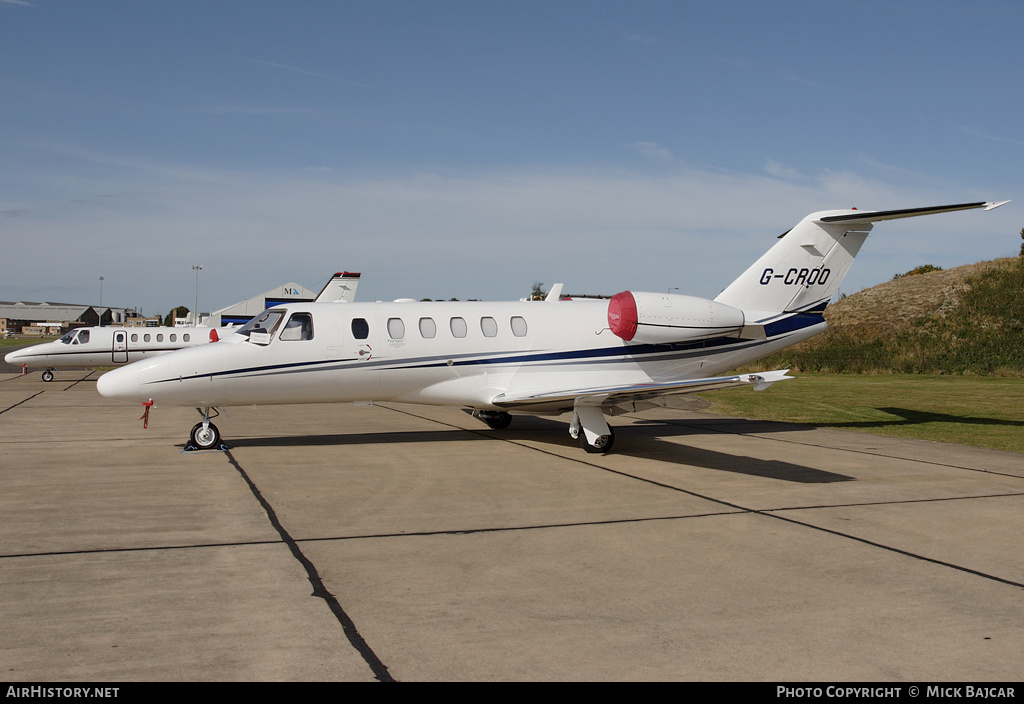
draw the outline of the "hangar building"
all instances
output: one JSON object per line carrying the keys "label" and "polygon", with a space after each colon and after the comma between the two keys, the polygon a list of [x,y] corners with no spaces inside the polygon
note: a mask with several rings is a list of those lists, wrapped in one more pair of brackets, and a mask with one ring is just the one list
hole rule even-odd
{"label": "hangar building", "polygon": [[317,298],[319,291],[312,291],[294,282],[290,282],[243,301],[214,312],[203,318],[201,324],[212,327],[219,327],[229,325],[240,325],[244,324],[267,308],[285,303],[310,302]]}

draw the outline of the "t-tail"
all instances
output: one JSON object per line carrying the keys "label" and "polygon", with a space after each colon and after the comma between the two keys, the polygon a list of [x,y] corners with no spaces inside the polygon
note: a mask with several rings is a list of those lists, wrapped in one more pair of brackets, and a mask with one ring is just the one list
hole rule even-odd
{"label": "t-tail", "polygon": [[980,208],[991,210],[1009,201],[997,203],[982,202],[901,210],[879,211],[838,210],[813,213],[780,238],[779,242],[722,292],[715,300],[744,311],[748,321],[762,320],[786,313],[821,313],[836,292],[875,222],[879,221]]}

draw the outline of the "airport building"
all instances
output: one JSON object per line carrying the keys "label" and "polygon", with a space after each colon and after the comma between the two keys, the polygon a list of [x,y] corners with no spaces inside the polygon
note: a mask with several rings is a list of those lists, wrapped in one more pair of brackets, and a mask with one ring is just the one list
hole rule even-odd
{"label": "airport building", "polygon": [[230,325],[243,325],[267,308],[287,303],[304,302],[310,302],[316,299],[320,291],[312,291],[292,281],[246,300],[216,311],[201,318],[201,324],[211,327],[218,327]]}
{"label": "airport building", "polygon": [[[49,302],[0,302],[0,335],[19,334],[36,336],[60,334],[74,328],[90,326],[152,327],[163,325],[162,319],[158,317],[147,318],[140,315],[132,309]],[[201,316],[201,325],[215,327],[244,324],[267,308],[287,303],[310,302],[317,298],[319,291],[312,291],[294,282],[289,282],[246,300]],[[190,318],[175,319],[175,325],[183,326],[192,324]]]}
{"label": "airport building", "polygon": [[77,327],[104,325],[125,325],[135,312],[128,309],[53,302],[10,302],[0,301],[0,320],[3,327],[3,333],[18,333],[26,335],[43,335],[56,334]]}

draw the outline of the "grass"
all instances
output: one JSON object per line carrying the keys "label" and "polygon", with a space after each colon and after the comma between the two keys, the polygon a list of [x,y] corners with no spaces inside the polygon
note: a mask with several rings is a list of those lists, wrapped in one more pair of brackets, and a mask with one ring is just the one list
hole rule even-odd
{"label": "grass", "polygon": [[985,376],[795,373],[796,379],[775,384],[763,392],[752,392],[749,388],[726,390],[701,395],[713,404],[710,410],[720,414],[861,431],[891,436],[959,444],[1024,453],[1024,379]]}
{"label": "grass", "polygon": [[59,338],[52,336],[44,336],[42,337],[34,337],[30,338],[26,337],[20,337],[0,338],[0,348],[24,346],[49,342]]}

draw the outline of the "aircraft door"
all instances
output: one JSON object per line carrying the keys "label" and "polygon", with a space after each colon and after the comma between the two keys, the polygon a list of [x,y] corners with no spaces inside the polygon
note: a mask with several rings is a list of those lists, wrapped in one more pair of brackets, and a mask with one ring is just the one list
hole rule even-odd
{"label": "aircraft door", "polygon": [[116,364],[128,363],[128,345],[127,332],[123,330],[118,330],[113,333],[112,344],[112,362]]}

